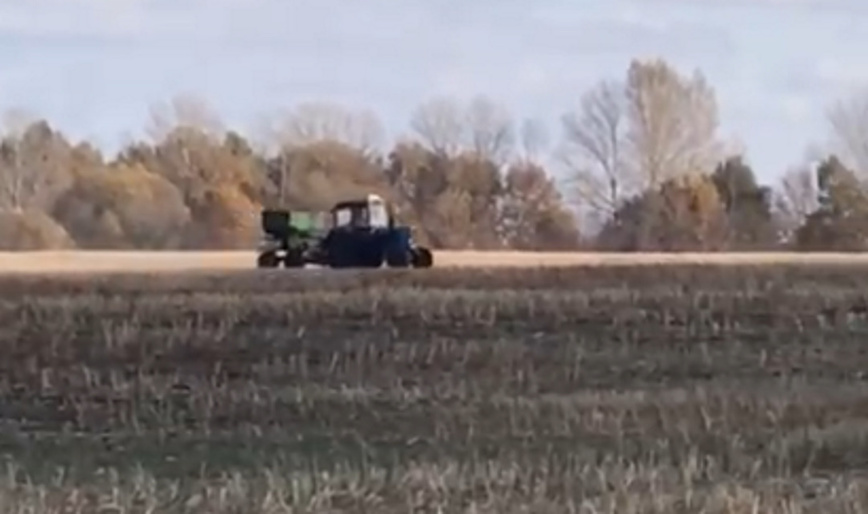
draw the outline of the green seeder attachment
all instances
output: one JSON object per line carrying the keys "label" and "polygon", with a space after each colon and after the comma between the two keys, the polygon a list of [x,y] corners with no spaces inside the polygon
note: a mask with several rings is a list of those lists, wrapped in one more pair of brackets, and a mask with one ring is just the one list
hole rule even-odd
{"label": "green seeder attachment", "polygon": [[264,210],[262,214],[262,231],[276,239],[286,239],[294,237],[310,238],[327,229],[328,213],[319,213],[306,211]]}

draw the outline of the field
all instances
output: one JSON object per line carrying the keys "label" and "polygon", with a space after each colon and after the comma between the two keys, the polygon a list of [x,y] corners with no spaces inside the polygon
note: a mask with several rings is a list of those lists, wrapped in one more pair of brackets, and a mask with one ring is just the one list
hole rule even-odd
{"label": "field", "polygon": [[[435,256],[435,267],[526,267],[670,264],[769,264],[795,263],[826,264],[847,264],[868,263],[868,254],[837,253],[609,253],[487,251],[436,251]],[[0,273],[114,272],[197,271],[221,271],[251,269],[255,262],[255,251],[175,251],[153,252],[118,251],[39,251],[35,252],[0,252]]]}
{"label": "field", "polygon": [[[0,452],[7,463],[0,479],[0,512],[389,513],[855,513],[868,511],[868,314],[868,264],[831,256],[825,261],[777,264],[666,264],[620,262],[617,266],[482,267],[477,260],[448,270],[345,272],[319,270],[221,271],[217,265],[193,274],[145,262],[131,274],[40,274],[6,265],[0,279]],[[52,271],[80,269],[67,264]]]}

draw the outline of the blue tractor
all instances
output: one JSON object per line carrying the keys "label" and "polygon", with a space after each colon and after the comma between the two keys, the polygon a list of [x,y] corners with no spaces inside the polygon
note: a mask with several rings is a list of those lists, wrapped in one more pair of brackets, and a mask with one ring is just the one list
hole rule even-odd
{"label": "blue tractor", "polygon": [[266,238],[260,249],[257,267],[277,267],[282,263],[284,267],[300,267],[311,264],[335,268],[378,268],[384,266],[402,268],[427,268],[433,266],[433,256],[431,250],[416,244],[413,240],[410,227],[395,224],[391,209],[379,195],[371,194],[364,199],[344,201],[335,204],[329,213],[330,226],[327,230],[319,229],[310,224],[310,213],[295,213],[285,210],[262,210],[261,222]]}

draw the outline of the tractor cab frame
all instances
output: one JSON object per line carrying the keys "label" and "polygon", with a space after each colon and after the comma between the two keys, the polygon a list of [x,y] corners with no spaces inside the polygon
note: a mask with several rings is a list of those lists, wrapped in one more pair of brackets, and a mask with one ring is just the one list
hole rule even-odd
{"label": "tractor cab frame", "polygon": [[385,201],[377,195],[371,194],[364,200],[353,200],[340,202],[334,205],[331,211],[332,217],[332,228],[345,227],[355,229],[362,229],[385,230],[393,227],[392,213]]}

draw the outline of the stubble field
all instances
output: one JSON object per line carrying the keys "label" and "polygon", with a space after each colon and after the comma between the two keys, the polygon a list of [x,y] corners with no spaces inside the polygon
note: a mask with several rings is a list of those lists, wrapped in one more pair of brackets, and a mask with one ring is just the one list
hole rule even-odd
{"label": "stubble field", "polygon": [[0,452],[8,462],[0,486],[2,512],[279,512],[672,513],[847,513],[868,511],[868,357],[868,265],[856,261],[820,264],[643,265],[351,272],[312,270],[47,275],[10,273],[0,277]]}

